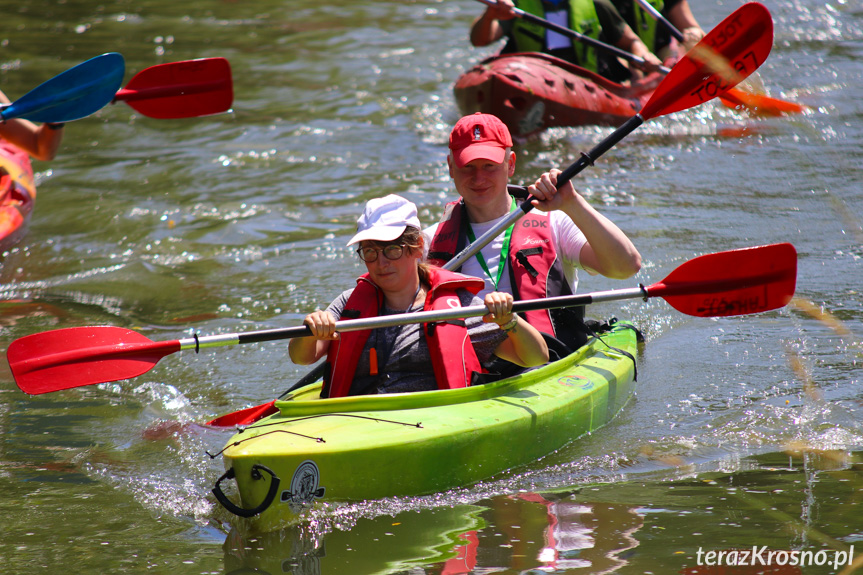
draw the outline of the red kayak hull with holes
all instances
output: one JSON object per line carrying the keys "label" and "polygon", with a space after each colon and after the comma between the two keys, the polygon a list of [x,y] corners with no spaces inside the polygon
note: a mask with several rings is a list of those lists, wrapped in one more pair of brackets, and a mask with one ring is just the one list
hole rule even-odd
{"label": "red kayak hull with holes", "polygon": [[524,139],[531,137],[550,127],[569,127],[589,125],[618,126],[637,113],[648,100],[661,79],[660,74],[653,74],[631,87],[615,83],[587,70],[546,54],[536,53],[516,53],[493,56],[481,62],[463,74],[454,85],[455,98],[462,113],[467,114],[478,112],[493,114],[501,119],[509,128],[514,137]]}
{"label": "red kayak hull with holes", "polygon": [[36,191],[31,163],[27,153],[0,139],[0,250],[6,250],[19,240],[26,230],[36,197]]}

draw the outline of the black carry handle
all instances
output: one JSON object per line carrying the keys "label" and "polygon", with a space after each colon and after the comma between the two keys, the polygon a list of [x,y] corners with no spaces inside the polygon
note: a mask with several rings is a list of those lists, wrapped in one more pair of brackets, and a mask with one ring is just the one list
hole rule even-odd
{"label": "black carry handle", "polygon": [[267,509],[275,499],[280,485],[280,480],[272,470],[261,464],[253,464],[251,473],[253,479],[262,479],[263,477],[260,472],[263,471],[270,474],[271,480],[269,491],[261,504],[254,508],[250,509],[243,508],[235,504],[225,495],[220,486],[223,480],[235,478],[234,467],[229,468],[217,481],[212,491],[219,503],[227,510],[235,515],[245,518],[250,518],[261,513]]}

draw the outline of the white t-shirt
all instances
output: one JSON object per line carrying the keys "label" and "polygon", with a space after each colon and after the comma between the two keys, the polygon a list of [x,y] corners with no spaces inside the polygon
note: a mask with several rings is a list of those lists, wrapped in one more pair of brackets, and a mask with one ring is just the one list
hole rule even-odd
{"label": "white t-shirt", "polygon": [[[570,284],[573,293],[576,293],[578,282],[577,268],[580,267],[580,253],[587,240],[581,231],[566,214],[560,211],[544,212],[535,209],[535,214],[550,217],[550,225],[552,240],[556,252],[562,263],[566,280]],[[495,291],[494,282],[480,265],[478,258],[474,256],[462,265],[461,273],[485,279],[485,288],[477,295],[482,299],[488,292],[497,291],[512,293],[510,277],[510,271],[505,269],[501,275],[500,283]],[[481,250],[489,270],[496,279],[504,238],[505,230]],[[502,220],[506,218],[508,214],[497,219],[479,224],[471,224],[475,237],[479,238]],[[429,246],[439,224],[436,223],[423,231],[425,238],[425,245]]]}

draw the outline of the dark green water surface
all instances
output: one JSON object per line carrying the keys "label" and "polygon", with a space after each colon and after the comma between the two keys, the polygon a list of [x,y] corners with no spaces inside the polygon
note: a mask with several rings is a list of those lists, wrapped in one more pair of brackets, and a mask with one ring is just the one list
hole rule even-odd
{"label": "dark green water surface", "polygon": [[[643,271],[626,283],[582,275],[581,292],[654,283],[697,254],[788,241],[799,250],[798,296],[831,315],[828,322],[793,307],[756,316],[706,320],[683,315],[658,298],[596,305],[588,315],[632,320],[645,334],[637,395],[610,425],[535,463],[460,490],[431,496],[316,508],[302,525],[256,537],[219,507],[209,490],[224,468],[205,454],[219,450],[231,434],[198,426],[212,417],[270,400],[308,370],[290,364],[284,343],[254,344],[171,355],[138,379],[29,397],[16,388],[4,359],[0,371],[0,557],[3,573],[338,574],[404,573],[741,574],[851,573],[847,559],[863,557],[863,435],[861,378],[863,218],[863,11],[857,2],[767,1],[775,22],[775,45],[760,75],[770,94],[810,105],[809,113],[787,118],[751,118],[715,104],[648,122],[575,179],[580,190],[634,239],[644,259]],[[392,192],[418,203],[423,224],[433,223],[453,193],[445,162],[449,129],[458,118],[451,87],[461,71],[493,51],[468,46],[467,27],[483,6],[473,0],[291,2],[165,1],[61,2],[0,0],[0,86],[13,100],[59,72],[100,53],[118,50],[126,59],[126,77],[159,63],[219,55],[232,64],[235,95],[233,112],[201,119],[153,120],[120,103],[67,127],[61,155],[52,163],[36,162],[39,195],[28,234],[0,259],[0,351],[19,337],[49,329],[93,325],[132,327],[154,340],[292,326],[331,300],[362,271],[346,244],[365,200]],[[612,131],[608,127],[555,130],[517,147],[516,183],[530,182],[551,166],[566,166]],[[774,554],[772,564],[740,567],[701,565],[708,556],[753,549]],[[708,29],[740,4],[693,1],[696,17]],[[793,553],[830,559],[831,565],[779,565]]]}

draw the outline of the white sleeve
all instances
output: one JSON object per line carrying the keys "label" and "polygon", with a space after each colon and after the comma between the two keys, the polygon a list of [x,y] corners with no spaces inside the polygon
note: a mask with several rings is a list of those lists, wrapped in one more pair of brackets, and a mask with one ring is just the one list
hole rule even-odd
{"label": "white sleeve", "polygon": [[424,239],[423,257],[424,261],[428,259],[428,255],[431,242],[434,237],[438,227],[439,223],[434,224],[422,230],[422,234]]}
{"label": "white sleeve", "polygon": [[551,218],[552,234],[556,250],[564,263],[566,268],[571,268],[584,267],[580,265],[580,254],[582,249],[587,242],[586,238],[583,233],[564,212],[556,210],[551,213]]}
{"label": "white sleeve", "polygon": [[573,294],[577,293],[579,280],[576,268],[582,267],[580,263],[580,253],[587,241],[583,233],[566,214],[561,211],[552,211],[551,218],[552,236],[556,251],[561,261],[565,277],[571,288]]}

